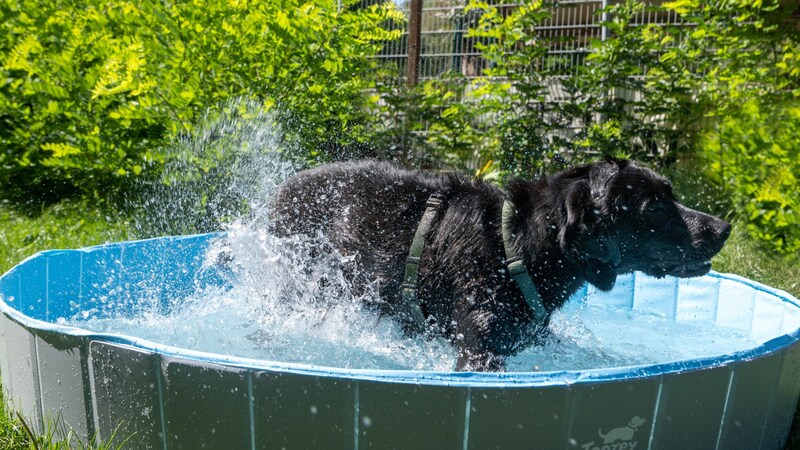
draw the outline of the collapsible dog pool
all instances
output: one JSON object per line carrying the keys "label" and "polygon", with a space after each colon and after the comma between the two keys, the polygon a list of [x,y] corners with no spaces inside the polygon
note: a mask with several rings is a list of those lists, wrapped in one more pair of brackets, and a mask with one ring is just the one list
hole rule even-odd
{"label": "collapsible dog pool", "polygon": [[106,303],[133,310],[139,302],[161,301],[166,309],[173,300],[210,286],[227,287],[226,267],[203,264],[205,251],[218,235],[200,235],[114,244],[78,250],[42,252],[26,260],[0,278],[0,368],[6,403],[39,432],[53,422],[84,437],[128,439],[127,448],[188,448],[571,448],[590,449],[697,448],[779,448],[786,441],[800,390],[800,303],[788,294],[739,277],[714,273],[696,279],[653,279],[636,274],[620,278],[612,293],[580,292],[574,301],[601,302],[615,308],[653,313],[674,321],[697,321],[743,331],[756,343],[751,348],[723,355],[649,365],[588,370],[515,373],[467,373],[341,369],[251,359],[186,350],[119,334],[102,334],[56,324],[80,314],[102,314]]}

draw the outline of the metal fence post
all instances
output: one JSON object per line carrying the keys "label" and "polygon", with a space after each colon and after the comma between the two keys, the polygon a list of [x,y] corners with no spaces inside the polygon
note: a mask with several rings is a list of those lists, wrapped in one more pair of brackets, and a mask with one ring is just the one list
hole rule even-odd
{"label": "metal fence post", "polygon": [[462,45],[465,21],[464,16],[465,16],[464,11],[469,0],[464,0],[461,9],[454,8],[455,14],[454,20],[456,28],[453,34],[452,51],[453,55],[451,59],[451,71],[457,71],[461,72],[463,47]]}
{"label": "metal fence post", "polygon": [[413,86],[417,84],[419,77],[419,69],[420,57],[422,6],[423,0],[411,0],[410,5],[409,27],[407,71],[407,79],[409,86]]}
{"label": "metal fence post", "polygon": [[[602,11],[600,19],[601,21],[601,40],[605,42],[608,38],[608,29],[606,23],[609,19],[609,15],[607,10],[608,4],[608,0],[602,0],[601,5]],[[598,123],[602,124],[606,122],[605,114],[599,113],[597,117],[598,119]],[[615,90],[612,88],[608,94],[612,100],[615,95]]]}

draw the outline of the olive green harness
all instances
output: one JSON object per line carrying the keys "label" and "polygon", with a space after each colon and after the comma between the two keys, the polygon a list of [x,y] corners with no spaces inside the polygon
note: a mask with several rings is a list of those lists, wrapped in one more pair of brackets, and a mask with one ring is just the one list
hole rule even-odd
{"label": "olive green harness", "polygon": [[[404,281],[402,285],[402,295],[410,313],[412,319],[417,327],[421,331],[425,329],[425,318],[421,310],[417,295],[420,259],[426,238],[428,234],[439,207],[444,201],[443,195],[439,193],[434,193],[428,199],[425,210],[415,233],[406,262]],[[531,309],[537,322],[542,324],[546,320],[547,312],[545,308],[528,271],[524,264],[522,256],[517,252],[512,244],[514,236],[512,229],[512,222],[516,211],[512,202],[507,199],[503,202],[501,226],[506,266],[509,274],[514,279],[526,302]]]}

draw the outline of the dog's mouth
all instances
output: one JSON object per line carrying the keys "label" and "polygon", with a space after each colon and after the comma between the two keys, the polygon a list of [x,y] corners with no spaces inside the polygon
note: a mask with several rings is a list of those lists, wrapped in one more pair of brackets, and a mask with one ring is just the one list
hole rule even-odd
{"label": "dog's mouth", "polygon": [[681,261],[676,263],[662,262],[655,264],[650,267],[649,273],[658,277],[668,276],[666,275],[684,278],[701,276],[709,272],[712,265],[710,260],[698,260],[696,261]]}

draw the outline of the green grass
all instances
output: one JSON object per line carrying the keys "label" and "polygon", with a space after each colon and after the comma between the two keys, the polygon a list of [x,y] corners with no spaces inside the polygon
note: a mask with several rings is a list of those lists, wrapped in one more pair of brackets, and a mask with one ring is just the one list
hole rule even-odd
{"label": "green grass", "polygon": [[115,241],[125,240],[129,235],[129,224],[127,219],[116,214],[107,213],[85,202],[63,202],[42,210],[36,217],[22,214],[10,208],[0,205],[0,273],[3,273],[27,257],[39,251],[50,249],[75,248]]}
{"label": "green grass", "polygon": [[715,271],[733,273],[788,292],[794,296],[800,299],[800,259],[794,257],[794,260],[766,250],[761,247],[748,236],[745,230],[745,226],[734,221],[732,234],[722,251],[716,256],[712,262]]}
{"label": "green grass", "polygon": [[[5,411],[5,400],[0,401],[0,449],[5,449],[9,450],[16,449],[27,449],[32,448],[30,436],[27,432],[22,422],[17,419],[10,418],[8,412]],[[0,400],[2,400],[2,390],[0,390]]]}

